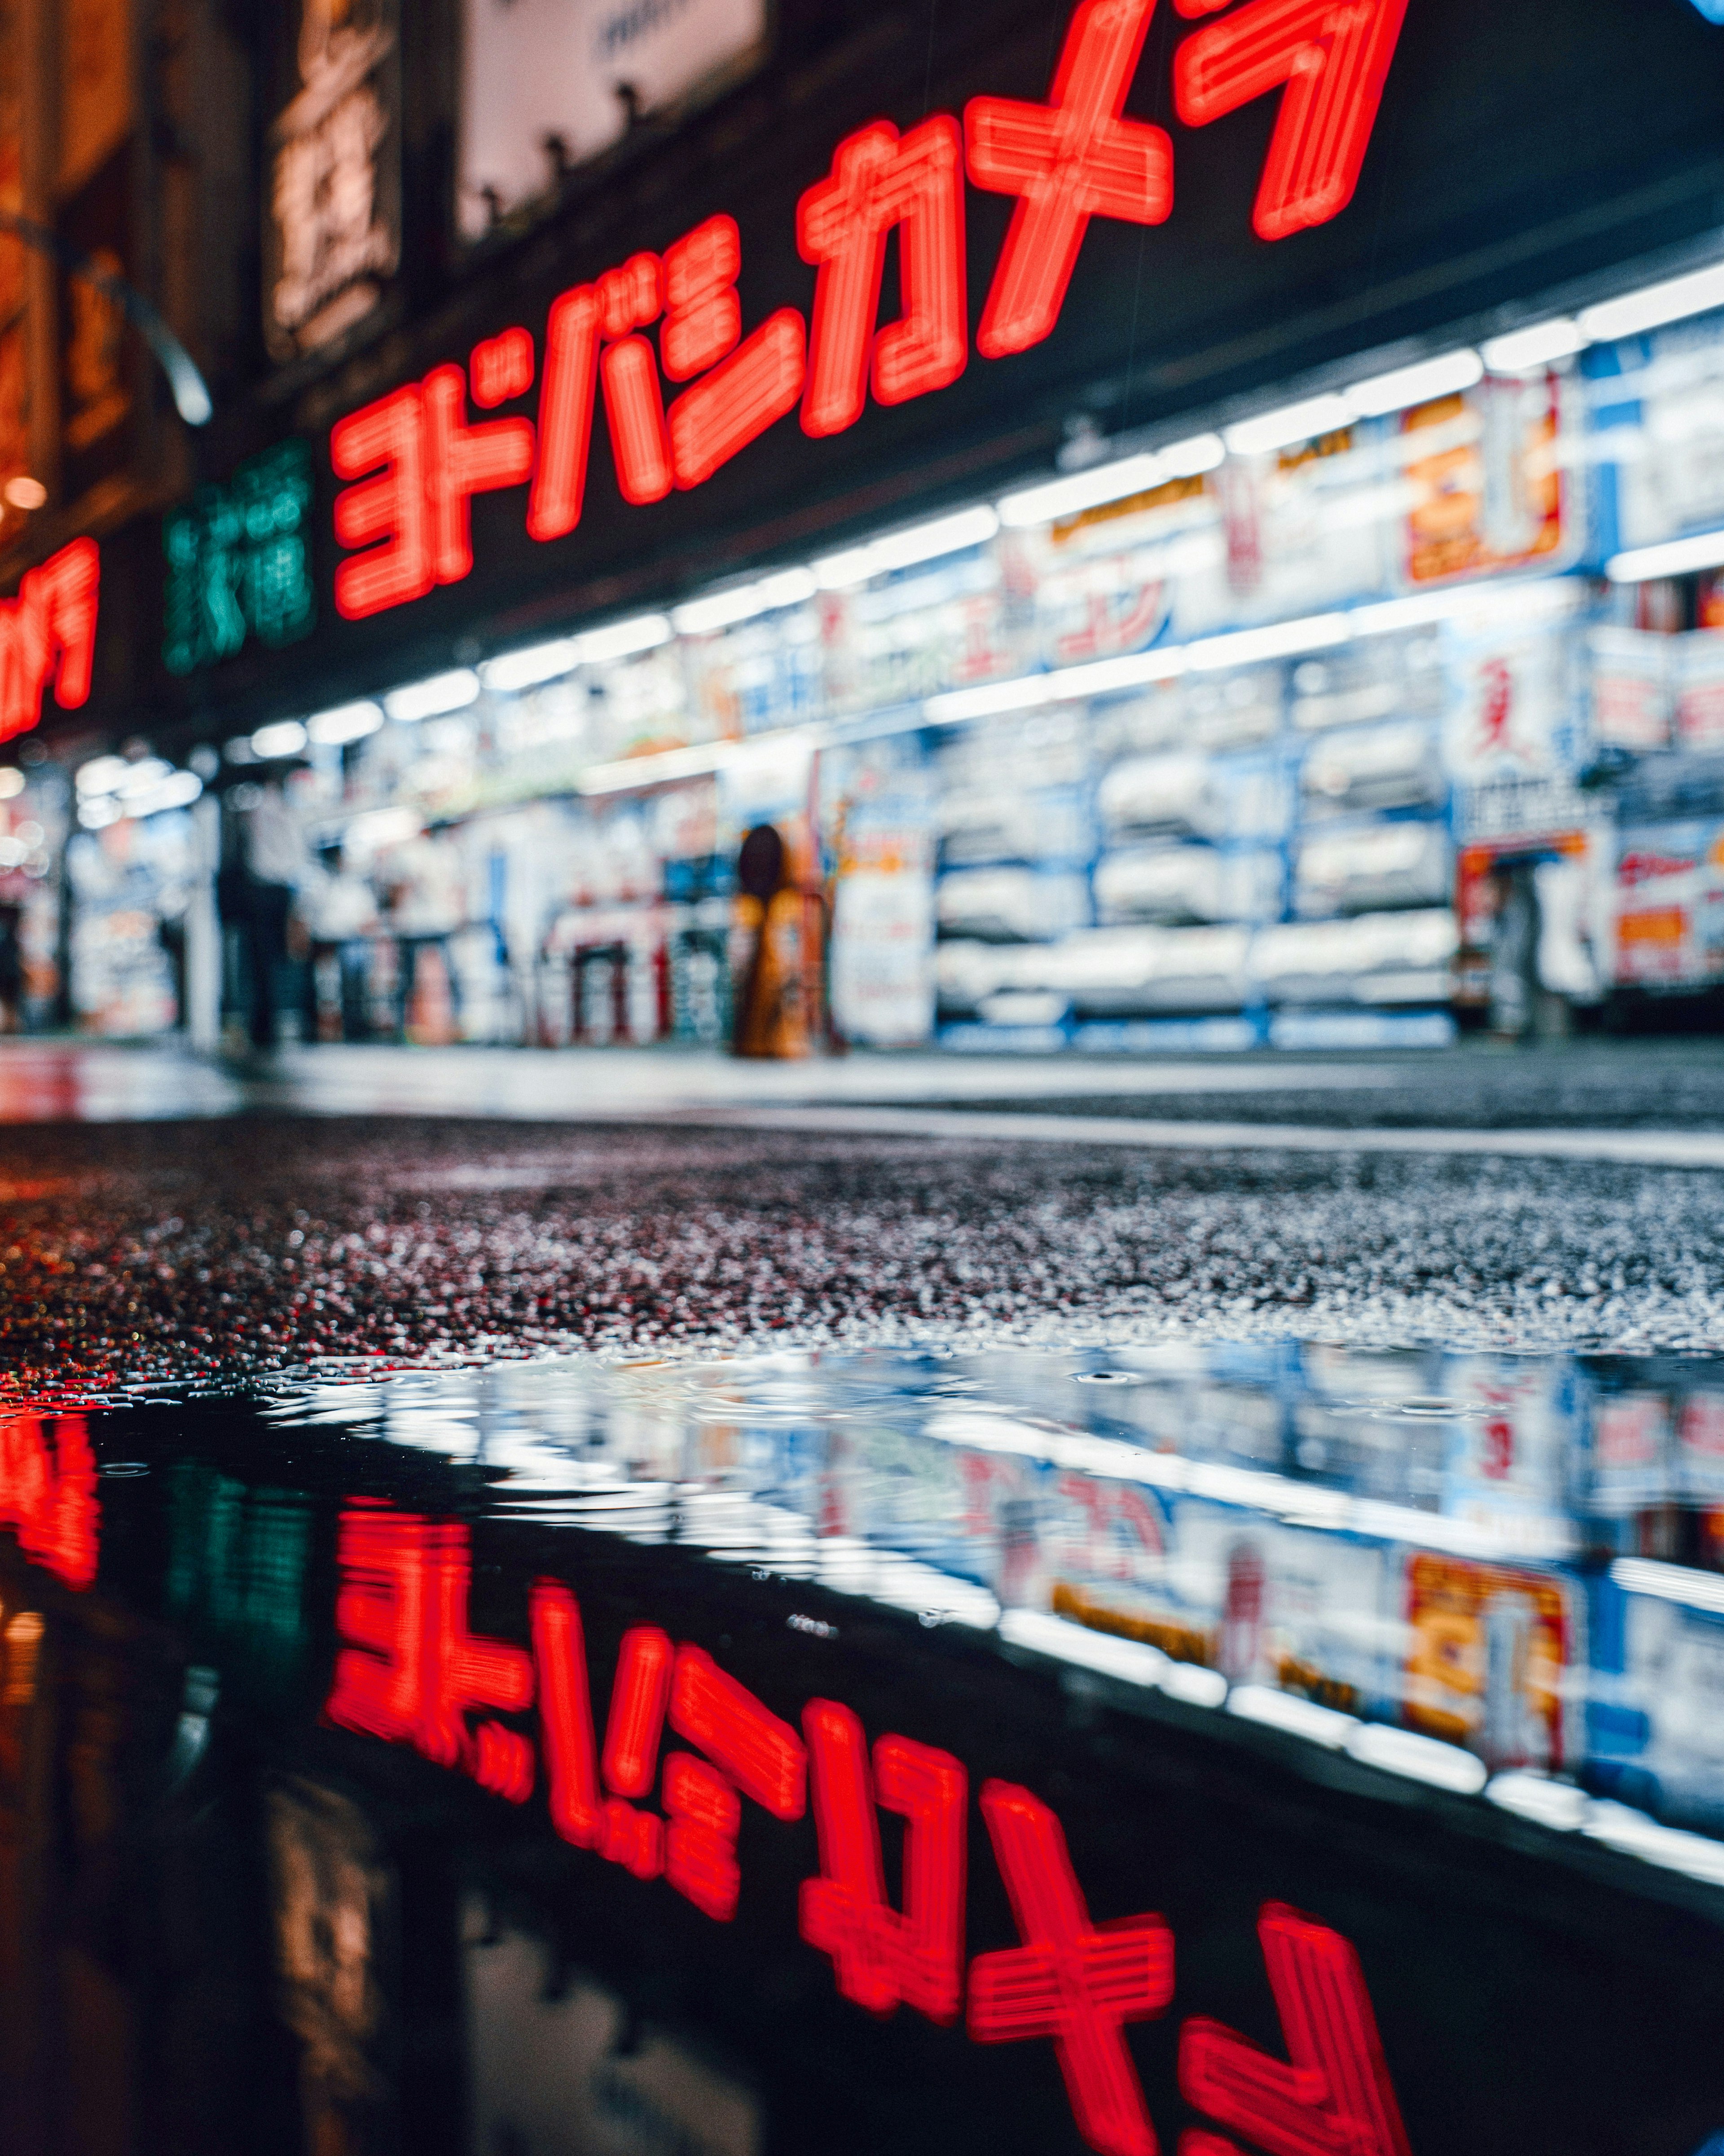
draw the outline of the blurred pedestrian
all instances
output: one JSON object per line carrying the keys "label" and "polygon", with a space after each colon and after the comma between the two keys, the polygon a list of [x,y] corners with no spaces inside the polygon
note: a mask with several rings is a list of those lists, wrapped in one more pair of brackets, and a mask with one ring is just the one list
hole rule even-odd
{"label": "blurred pedestrian", "polygon": [[793,1059],[814,1055],[821,1037],[823,902],[818,893],[805,891],[792,875],[789,852],[777,827],[762,824],[746,833],[739,852],[731,955],[734,1001],[732,1051],[737,1056]]}
{"label": "blurred pedestrian", "polygon": [[452,844],[428,831],[395,847],[388,860],[386,880],[389,923],[397,941],[396,1030],[401,1040],[409,1038],[414,993],[425,955],[433,954],[447,988],[450,1020],[459,1014],[459,984],[451,956],[451,937],[465,925],[466,901],[459,856]]}
{"label": "blurred pedestrian", "polygon": [[317,983],[331,968],[336,975],[336,1037],[352,1042],[367,1038],[370,1029],[371,940],[380,925],[376,897],[367,880],[345,865],[341,846],[332,844],[321,850],[317,868],[304,893],[303,909],[310,943],[310,991],[306,1002],[312,1038],[318,1037],[321,1000]]}
{"label": "blurred pedestrian", "polygon": [[254,1050],[267,1053],[277,1045],[283,978],[290,957],[290,932],[301,889],[309,879],[310,865],[299,824],[279,776],[259,784],[240,814],[239,875],[228,883],[226,896],[233,901],[244,935],[250,974],[249,1034]]}

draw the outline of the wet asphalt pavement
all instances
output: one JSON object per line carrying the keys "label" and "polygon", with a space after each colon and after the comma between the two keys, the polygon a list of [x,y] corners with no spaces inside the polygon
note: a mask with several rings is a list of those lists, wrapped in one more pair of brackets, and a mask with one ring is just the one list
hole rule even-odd
{"label": "wet asphalt pavement", "polygon": [[1267,1337],[1505,1346],[1713,1347],[1724,1343],[1724,1183],[1716,1170],[1500,1158],[1325,1152],[1007,1143],[996,1136],[893,1138],[832,1132],[279,1116],[0,1129],[0,1353],[17,1386],[219,1371],[236,1377],[333,1353],[595,1348],[613,1354],[873,1342],[952,1345],[1091,1337]]}

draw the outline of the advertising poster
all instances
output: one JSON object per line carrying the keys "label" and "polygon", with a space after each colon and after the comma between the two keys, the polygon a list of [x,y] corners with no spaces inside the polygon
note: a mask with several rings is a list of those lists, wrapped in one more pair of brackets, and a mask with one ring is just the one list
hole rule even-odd
{"label": "advertising poster", "polygon": [[1616,919],[1615,979],[1622,986],[1675,988],[1702,985],[1724,976],[1724,824],[1711,819],[1627,828],[1619,834],[1615,878]]}
{"label": "advertising poster", "polygon": [[1567,1763],[1564,1678],[1574,1656],[1568,1592],[1556,1577],[1420,1551],[1407,1559],[1406,1615],[1409,1641],[1404,1672],[1403,1718],[1409,1727],[1475,1751],[1494,1768],[1557,1769]]}
{"label": "advertising poster", "polygon": [[1565,465],[1564,447],[1569,425],[1568,395],[1562,377],[1548,374],[1526,378],[1486,377],[1475,389],[1406,411],[1400,419],[1400,450],[1410,503],[1404,523],[1403,578],[1411,588],[1424,588],[1463,577],[1568,567],[1578,557],[1583,531],[1579,500]]}

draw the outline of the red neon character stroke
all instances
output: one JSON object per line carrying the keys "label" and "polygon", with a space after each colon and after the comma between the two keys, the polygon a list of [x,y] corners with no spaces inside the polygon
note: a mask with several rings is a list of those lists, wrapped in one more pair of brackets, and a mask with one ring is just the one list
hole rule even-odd
{"label": "red neon character stroke", "polygon": [[[839,1992],[878,2015],[890,2014],[903,2000],[938,2024],[957,2020],[962,1994],[967,1775],[951,1755],[899,1736],[883,1736],[874,1747],[872,1787],[863,1727],[850,1708],[818,1698],[803,1708],[803,1722],[811,1766],[822,1871],[801,1887],[799,1928],[803,1939],[832,1958]],[[904,1861],[904,1911],[900,1916],[886,1900],[876,1803],[908,1821]]]}
{"label": "red neon character stroke", "polygon": [[488,409],[526,393],[532,385],[535,366],[534,346],[531,332],[522,326],[509,328],[474,346],[470,357],[469,373],[474,403]]}
{"label": "red neon character stroke", "polygon": [[336,495],[334,515],[335,536],[342,547],[366,550],[337,566],[335,581],[336,604],[343,619],[357,619],[423,597],[437,584],[459,581],[472,571],[469,505],[472,495],[524,483],[533,470],[535,441],[532,423],[521,416],[468,425],[465,419],[466,381],[461,367],[450,362],[337,422],[331,434],[331,463],[336,477],[356,481]]}
{"label": "red neon character stroke", "polygon": [[88,701],[91,683],[100,590],[100,550],[95,539],[80,536],[23,577],[17,598],[0,603],[0,740],[9,739],[38,725],[44,692],[52,680],[56,703],[63,709],[76,708]]}
{"label": "red neon character stroke", "polygon": [[[582,513],[595,395],[601,380],[620,492],[632,504],[644,505],[700,484],[794,406],[803,382],[804,331],[795,309],[779,310],[737,348],[741,313],[733,284],[740,265],[740,244],[733,219],[711,218],[657,257],[643,252],[591,285],[574,288],[553,303],[547,327],[539,460],[529,501],[527,530],[534,539],[552,540],[574,531]],[[651,344],[636,333],[658,320],[662,305],[667,311],[661,337],[666,372],[674,381],[711,368],[665,411]],[[612,340],[600,358],[600,337]]]}
{"label": "red neon character stroke", "polygon": [[736,347],[741,340],[741,304],[735,287],[741,264],[740,233],[733,218],[722,214],[711,217],[665,250],[663,260],[665,314],[659,341],[664,373],[672,381],[685,382],[706,371]]}
{"label": "red neon character stroke", "polygon": [[531,1706],[534,1691],[532,1660],[521,1649],[471,1634],[466,1623],[471,1569],[467,1530],[459,1523],[435,1523],[367,1500],[353,1500],[341,1514],[337,1554],[341,1575],[336,1620],[342,1642],[325,1713],[331,1722],[391,1741],[405,1742],[439,1765],[462,1768],[487,1788],[518,1803],[531,1794],[535,1774],[530,1740],[493,1722],[469,1730],[469,1712],[486,1707],[517,1713]]}
{"label": "red neon character stroke", "polygon": [[0,1419],[0,1523],[13,1527],[21,1553],[47,1568],[69,1586],[81,1590],[93,1584],[97,1572],[99,1512],[95,1461],[83,1416],[60,1417],[50,1425],[35,1414],[11,1414]]}
{"label": "red neon character stroke", "polygon": [[331,461],[336,478],[356,482],[337,494],[334,506],[334,536],[342,547],[367,550],[337,565],[334,582],[335,606],[344,619],[357,619],[425,596],[435,585],[430,513],[425,487],[423,396],[418,383],[409,383],[338,421],[331,431]]}
{"label": "red neon character stroke", "polygon": [[1357,1953],[1343,1937],[1285,1905],[1270,1902],[1260,1911],[1258,1933],[1290,2062],[1281,2062],[1223,2025],[1194,2016],[1181,2030],[1178,2070],[1182,2092],[1196,2110],[1257,2143],[1270,2156],[1408,2156],[1408,2145]]}
{"label": "red neon character stroke", "polygon": [[675,1650],[667,1635],[656,1627],[640,1626],[626,1632],[620,1645],[601,1763],[604,1783],[612,1794],[603,1810],[603,1853],[642,1878],[657,1877],[664,1868],[664,1827],[657,1815],[639,1811],[628,1800],[649,1793],[656,1772]]}
{"label": "red neon character stroke", "polygon": [[564,536],[577,526],[582,511],[598,373],[601,307],[597,289],[585,285],[564,292],[552,305],[547,321],[541,400],[539,457],[529,497],[526,528],[533,539],[545,541]]}
{"label": "red neon character stroke", "polygon": [[[829,435],[853,425],[864,409],[870,369],[875,400],[892,405],[950,385],[963,371],[967,356],[962,149],[957,122],[938,114],[901,137],[890,121],[878,121],[846,137],[834,153],[830,176],[806,190],[798,204],[797,237],[802,258],[818,268],[802,426],[811,437]],[[900,230],[900,319],[875,334],[887,235],[895,227]]]}
{"label": "red neon character stroke", "polygon": [[664,251],[665,316],[659,341],[664,373],[673,381],[685,381],[710,369],[669,408],[668,426],[675,484],[684,491],[699,485],[794,407],[803,388],[806,331],[801,314],[793,308],[779,309],[741,342],[740,303],[734,287],[741,261],[740,237],[733,218],[721,215],[706,220]]}
{"label": "red neon character stroke", "polygon": [[430,509],[433,568],[438,583],[459,582],[471,572],[470,499],[474,494],[522,484],[532,471],[535,434],[531,421],[521,417],[465,424],[465,379],[459,367],[450,363],[432,371],[423,384],[425,439],[424,481]]}
{"label": "red neon character stroke", "polygon": [[1164,129],[1121,117],[1153,11],[1156,0],[1085,0],[1072,18],[1046,105],[981,96],[966,105],[965,128],[970,178],[980,187],[1019,197],[977,334],[977,350],[990,359],[1019,352],[1047,337],[1056,324],[1090,217],[1101,215],[1148,226],[1165,222],[1174,199],[1172,147]]}
{"label": "red neon character stroke", "polygon": [[603,1838],[603,1822],[583,1633],[577,1599],[560,1583],[541,1579],[530,1596],[530,1618],[552,1825],[559,1836],[581,1848],[598,1849]]}
{"label": "red neon character stroke", "polygon": [[1347,206],[1356,189],[1408,0],[1253,0],[1238,13],[1209,25],[1185,40],[1175,57],[1174,85],[1178,115],[1187,126],[1203,126],[1285,85],[1254,208],[1253,228],[1265,241],[1279,240],[1331,219]]}
{"label": "red neon character stroke", "polygon": [[1052,2037],[1077,2125],[1089,2143],[1106,2156],[1155,2156],[1158,2144],[1121,2028],[1125,2022],[1159,2017],[1173,1992],[1173,1938],[1163,1919],[1152,1913],[1093,1927],[1057,1815],[1025,1789],[992,1779],[983,1786],[980,1802],[1021,1938],[1023,1947],[976,1956],[970,1967],[967,2022],[970,2035],[980,2043]]}
{"label": "red neon character stroke", "polygon": [[667,1840],[665,1873],[670,1884],[716,1919],[726,1922],[734,1915],[741,1883],[734,1850],[741,1819],[736,1789],[784,1822],[802,1817],[805,1806],[806,1762],[803,1745],[793,1731],[744,1686],[720,1670],[704,1650],[685,1645],[678,1649],[670,1708],[671,1727],[701,1748],[721,1772],[685,1753],[674,1753],[666,1767],[664,1798],[672,1820]]}

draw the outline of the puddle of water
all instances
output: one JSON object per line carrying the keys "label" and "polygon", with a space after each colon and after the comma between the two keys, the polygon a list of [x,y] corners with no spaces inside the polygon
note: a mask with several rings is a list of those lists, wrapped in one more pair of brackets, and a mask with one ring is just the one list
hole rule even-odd
{"label": "puddle of water", "polygon": [[[0,1414],[0,1978],[20,2001],[0,2028],[0,2147],[58,2149],[36,2127],[64,2104],[54,2046],[90,2047],[103,2146],[574,2152],[1147,2148],[1140,2128],[1283,2145],[1236,2029],[1281,2055],[1316,1991],[1336,2001],[1327,2067],[1371,2115],[1311,2110],[1311,2148],[1615,2148],[1690,2156],[1724,2115],[1724,1360],[1365,1351],[1308,1343],[936,1355],[874,1351],[695,1363],[326,1358],[241,1393],[193,1382],[13,1402]],[[179,2103],[205,2123],[163,2143],[153,2122]]]}

